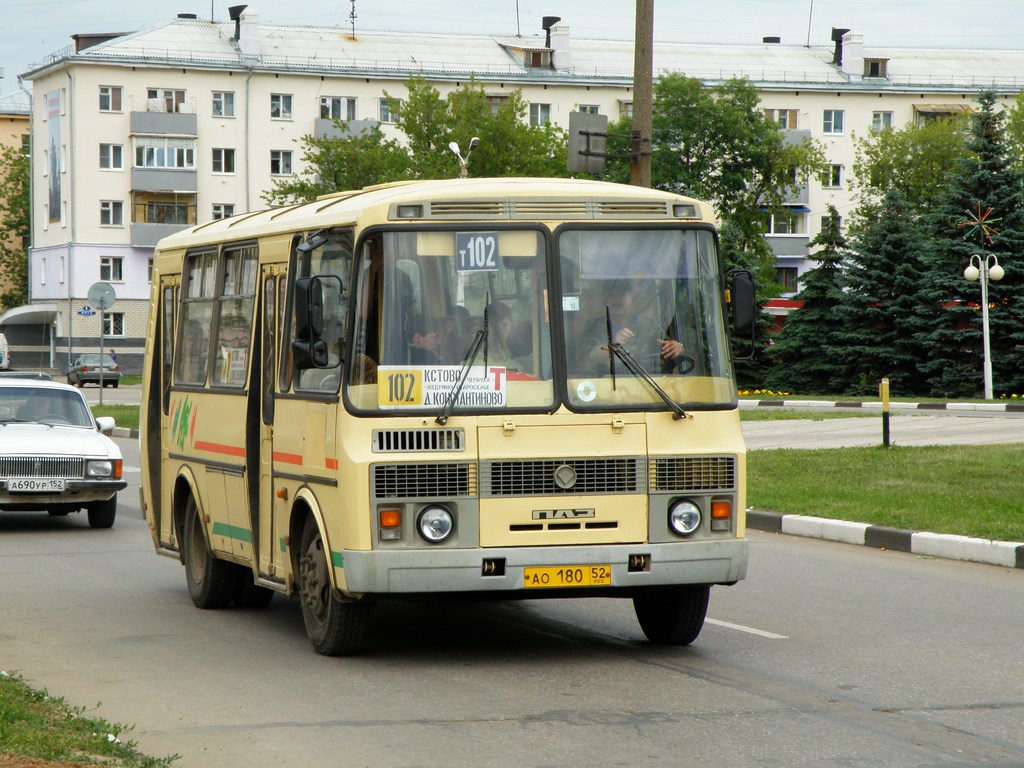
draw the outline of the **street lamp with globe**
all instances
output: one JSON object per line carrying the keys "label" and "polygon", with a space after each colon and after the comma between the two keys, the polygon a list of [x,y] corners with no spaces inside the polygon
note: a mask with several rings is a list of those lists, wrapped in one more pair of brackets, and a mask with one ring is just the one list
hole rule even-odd
{"label": "street lamp with globe", "polygon": [[982,319],[983,331],[984,379],[984,397],[989,400],[993,399],[992,368],[990,344],[988,286],[989,280],[998,282],[1004,277],[1004,271],[994,254],[987,254],[983,256],[976,254],[971,256],[969,264],[964,271],[964,277],[969,281],[975,282],[980,280],[981,286]]}

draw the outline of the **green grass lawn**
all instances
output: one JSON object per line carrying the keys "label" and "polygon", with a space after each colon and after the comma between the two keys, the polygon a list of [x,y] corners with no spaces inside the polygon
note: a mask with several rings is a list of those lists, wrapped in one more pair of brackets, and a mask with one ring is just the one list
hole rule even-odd
{"label": "green grass lawn", "polygon": [[91,407],[94,417],[107,416],[113,416],[117,426],[132,429],[138,429],[140,407],[136,405],[100,405]]}

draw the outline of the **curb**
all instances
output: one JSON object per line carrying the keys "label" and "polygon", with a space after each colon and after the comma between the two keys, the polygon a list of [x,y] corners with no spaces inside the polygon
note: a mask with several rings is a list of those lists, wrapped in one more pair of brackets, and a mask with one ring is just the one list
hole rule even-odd
{"label": "curb", "polygon": [[920,532],[799,515],[785,515],[753,509],[747,509],[747,526],[752,529],[906,552],[924,556],[981,563],[1024,570],[1024,543],[998,541],[946,534]]}
{"label": "curb", "polygon": [[112,437],[137,439],[139,436],[139,431],[123,427],[114,427],[110,434]]}
{"label": "curb", "polygon": [[[923,412],[944,411],[992,413],[1024,413],[1024,403],[1018,402],[992,403],[924,402],[903,402],[889,401],[889,412],[925,411]],[[822,408],[840,408],[847,409],[882,410],[882,401],[772,400],[759,400],[739,399],[739,409],[770,408],[794,408],[810,410]]]}

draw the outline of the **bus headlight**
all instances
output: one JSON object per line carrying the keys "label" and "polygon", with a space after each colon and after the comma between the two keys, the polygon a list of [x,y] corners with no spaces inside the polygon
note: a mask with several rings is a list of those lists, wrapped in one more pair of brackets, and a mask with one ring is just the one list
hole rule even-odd
{"label": "bus headlight", "polygon": [[682,499],[673,503],[669,508],[668,519],[670,527],[679,535],[687,536],[693,533],[700,525],[702,516],[699,507],[691,501]]}
{"label": "bus headlight", "polygon": [[421,511],[418,517],[417,524],[420,535],[427,541],[431,543],[441,543],[448,539],[454,530],[454,520],[450,511],[442,506],[428,506]]}

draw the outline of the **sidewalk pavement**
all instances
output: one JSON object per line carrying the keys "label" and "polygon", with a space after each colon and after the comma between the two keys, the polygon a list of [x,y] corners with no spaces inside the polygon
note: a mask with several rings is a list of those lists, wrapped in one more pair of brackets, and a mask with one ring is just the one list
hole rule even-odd
{"label": "sidewalk pavement", "polygon": [[[746,525],[753,529],[913,553],[918,555],[983,563],[1009,568],[1024,568],[1024,543],[997,541],[953,535],[913,531],[808,516],[780,514],[748,508]],[[1024,413],[1024,405],[1017,403],[939,403],[917,404],[901,403],[901,411],[925,410],[933,415],[890,415],[890,437],[892,445],[972,445],[998,443],[1024,443],[1024,423],[1015,413]],[[742,423],[748,450],[785,449],[811,449],[882,445],[881,419],[863,418],[815,420],[810,412],[808,420],[750,421]],[[842,403],[836,401],[751,401],[741,401],[741,408],[784,405],[812,411],[823,408],[880,407],[880,403]]]}

